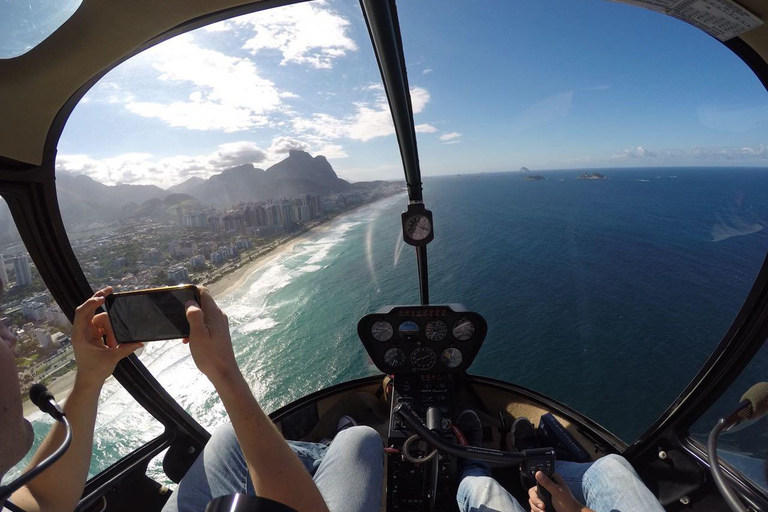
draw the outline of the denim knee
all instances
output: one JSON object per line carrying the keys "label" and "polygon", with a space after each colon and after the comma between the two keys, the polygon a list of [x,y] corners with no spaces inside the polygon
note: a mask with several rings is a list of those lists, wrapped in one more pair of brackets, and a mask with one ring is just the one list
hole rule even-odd
{"label": "denim knee", "polygon": [[206,450],[214,453],[229,452],[232,450],[240,450],[240,446],[234,428],[231,423],[225,423],[217,428],[212,435],[205,447]]}
{"label": "denim knee", "polygon": [[632,466],[624,457],[614,454],[610,454],[601,458],[594,462],[584,475],[584,481],[587,483],[594,483],[597,481],[616,481],[622,478],[637,478],[637,474]]}
{"label": "denim knee", "polygon": [[355,450],[362,453],[377,453],[383,459],[383,442],[378,432],[374,429],[368,426],[355,426],[346,429],[337,434],[334,443],[339,442],[343,443],[345,446],[354,447]]}

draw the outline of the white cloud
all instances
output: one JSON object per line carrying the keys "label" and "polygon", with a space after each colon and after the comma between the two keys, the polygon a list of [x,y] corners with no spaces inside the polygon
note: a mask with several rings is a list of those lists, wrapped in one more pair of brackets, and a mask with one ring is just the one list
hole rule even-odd
{"label": "white cloud", "polygon": [[652,158],[657,156],[656,153],[641,146],[636,147],[631,149],[626,149],[621,152],[618,156],[620,158],[630,158],[634,159],[647,158]]}
{"label": "white cloud", "polygon": [[449,141],[461,137],[461,134],[457,132],[449,132],[451,133],[447,133],[440,136],[440,140],[445,141]]}
{"label": "white cloud", "polygon": [[[387,101],[383,94],[379,94],[374,102],[370,103],[362,102],[355,103],[356,112],[352,115],[340,118],[323,113],[316,113],[309,117],[296,116],[292,121],[293,129],[300,134],[304,134],[326,141],[346,138],[365,142],[375,138],[391,135],[394,131],[391,114]],[[419,87],[413,87],[411,91],[411,99],[414,113],[419,113],[423,111],[430,99],[429,91]]]}
{"label": "white cloud", "polygon": [[447,145],[460,143],[462,141],[458,140],[450,140],[452,141],[443,142],[443,145]]}
{"label": "white cloud", "polygon": [[328,144],[323,146],[318,149],[316,154],[325,156],[328,159],[338,159],[347,158],[349,155],[346,153],[341,145],[332,144]]}
{"label": "white cloud", "polygon": [[281,136],[274,138],[268,152],[274,159],[286,156],[290,150],[296,150],[309,151],[310,147],[307,143],[294,138]]}
{"label": "white cloud", "polygon": [[158,80],[174,84],[192,85],[196,88],[187,101],[182,100],[165,103],[153,101],[139,101],[131,97],[125,99],[126,110],[141,116],[160,119],[171,126],[199,130],[217,130],[233,132],[267,124],[270,114],[280,110],[282,98],[296,97],[293,93],[278,90],[274,83],[259,76],[257,68],[250,60],[232,57],[216,51],[202,48],[195,43],[191,35],[187,34],[173,39],[148,51],[145,58],[150,59],[153,68],[161,73]]}
{"label": "white cloud", "polygon": [[434,133],[438,131],[438,129],[428,124],[420,124],[415,126],[415,129],[416,133]]}
{"label": "white cloud", "polygon": [[315,68],[324,69],[331,69],[335,60],[357,50],[357,45],[347,34],[350,23],[347,19],[331,10],[325,1],[303,3],[274,9],[268,9],[221,23],[219,27],[211,30],[220,31],[228,30],[234,27],[246,27],[252,30],[254,35],[244,43],[243,48],[254,54],[264,51],[274,50],[282,54],[281,66],[291,63],[310,65]]}
{"label": "white cloud", "polygon": [[431,68],[427,68],[422,71],[422,74],[426,74],[424,75],[431,73],[433,70]]}

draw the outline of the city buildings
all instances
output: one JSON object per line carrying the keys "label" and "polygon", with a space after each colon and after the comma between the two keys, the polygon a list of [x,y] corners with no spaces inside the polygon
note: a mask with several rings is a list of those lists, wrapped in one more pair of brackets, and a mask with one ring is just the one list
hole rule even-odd
{"label": "city buildings", "polygon": [[167,280],[177,283],[185,283],[189,281],[189,272],[186,267],[182,266],[176,266],[168,269],[167,274]]}
{"label": "city buildings", "polygon": [[53,343],[52,337],[49,331],[45,329],[39,328],[34,328],[32,331],[32,336],[38,343],[40,347],[45,348],[50,347]]}
{"label": "city buildings", "polygon": [[26,286],[32,283],[31,267],[28,258],[27,254],[22,254],[13,259],[13,263],[16,276],[17,286]]}
{"label": "city buildings", "polygon": [[9,284],[8,280],[7,271],[5,265],[5,260],[4,255],[0,254],[0,279],[2,283],[3,288],[7,288]]}

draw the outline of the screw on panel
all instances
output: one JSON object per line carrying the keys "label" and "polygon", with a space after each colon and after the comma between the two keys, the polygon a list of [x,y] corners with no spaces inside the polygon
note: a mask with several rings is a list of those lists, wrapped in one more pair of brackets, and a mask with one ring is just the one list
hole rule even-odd
{"label": "screw on panel", "polygon": [[666,451],[662,450],[660,450],[658,454],[658,457],[662,460],[666,460],[668,457],[668,455]]}
{"label": "screw on panel", "polygon": [[690,500],[688,496],[684,496],[679,499],[681,504],[686,505],[690,504]]}
{"label": "screw on panel", "polygon": [[190,455],[195,453],[196,452],[196,448],[194,446],[190,446],[187,451]]}

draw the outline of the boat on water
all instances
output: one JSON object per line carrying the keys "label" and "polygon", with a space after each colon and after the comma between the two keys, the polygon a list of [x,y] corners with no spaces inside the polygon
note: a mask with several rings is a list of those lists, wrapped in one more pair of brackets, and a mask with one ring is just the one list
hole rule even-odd
{"label": "boat on water", "polygon": [[[581,411],[536,390],[505,381],[471,374],[472,365],[494,327],[470,304],[432,304],[427,246],[440,235],[440,219],[432,214],[424,194],[416,134],[435,130],[413,120],[426,101],[411,85],[395,0],[360,0],[360,15],[365,22],[381,82],[368,87],[384,95],[378,105],[390,112],[408,191],[401,220],[403,243],[414,247],[417,264],[412,286],[420,292],[418,304],[372,304],[365,316],[350,321],[377,372],[372,376],[351,380],[313,392],[278,408],[269,415],[286,439],[318,442],[333,435],[339,419],[346,414],[377,430],[388,448],[383,511],[447,511],[456,509],[456,459],[470,457],[494,463],[494,477],[522,501],[526,498],[520,474],[564,456],[584,463],[617,453],[627,459],[667,510],[727,510],[723,485],[752,510],[768,510],[768,484],[762,471],[764,452],[724,450],[719,462],[702,438],[691,434],[694,423],[724,415],[739,403],[723,403],[721,397],[731,397],[768,338],[768,265],[763,266],[731,327],[687,385],[651,424],[639,426],[642,434],[627,442]],[[119,182],[140,167],[123,170],[107,191],[85,177],[67,176],[57,154],[67,122],[93,87],[120,89],[102,80],[123,63],[176,40],[169,54],[194,45],[184,34],[248,15],[244,24],[295,2],[222,0],[179,2],[141,0],[133,2],[84,2],[47,37],[26,52],[0,60],[0,190],[39,279],[35,281],[29,262],[22,256],[9,260],[17,287],[8,291],[19,303],[13,315],[42,315],[50,323],[72,321],[76,307],[92,294],[94,282],[119,275],[125,287],[140,287],[207,277],[236,257],[259,257],[249,239],[271,244],[332,214],[342,214],[362,204],[401,192],[399,183],[351,184],[337,177],[325,157],[311,156],[300,143],[286,146],[276,164],[263,171],[233,157],[232,146],[222,145],[216,156],[230,165],[218,180],[194,179],[199,161],[186,163],[187,180],[167,195],[146,188],[119,188]],[[161,428],[157,435],[124,453],[87,482],[78,511],[161,510],[170,493],[167,482],[180,482],[211,435],[161,384],[144,363],[144,355],[120,361],[113,378]],[[631,0],[632,9],[650,8],[688,23],[722,41],[723,46],[743,60],[762,84],[768,84],[768,6],[756,0],[710,2],[705,16],[697,7],[659,7],[660,2]],[[159,117],[208,129],[217,122],[230,122],[249,129],[272,121],[254,115],[279,109],[268,104],[250,105],[247,120],[237,115],[242,104],[225,104],[228,119],[207,118],[207,99],[192,92],[187,115],[151,102],[128,100],[129,108],[146,118]],[[474,452],[448,441],[440,426],[468,407],[478,412],[483,426],[482,450]],[[549,432],[551,444],[529,453],[515,450],[509,436],[514,420],[525,417]],[[199,65],[210,86],[227,88],[216,81],[215,72],[252,72],[246,63],[203,52]],[[321,115],[295,122],[314,135],[340,129],[333,117]],[[344,40],[318,56],[292,55],[323,68],[334,57],[355,46]],[[42,369],[31,355],[22,370],[29,375],[58,375],[62,349]],[[255,88],[237,92],[249,97],[290,98],[291,91],[279,91],[263,80]],[[25,286],[48,291],[56,304],[45,305],[42,298],[14,296]],[[88,236],[79,240],[72,236],[74,216],[87,217]],[[146,473],[152,460],[161,455],[165,482]],[[233,208],[221,212],[203,200],[220,193]],[[266,195],[249,201],[243,183],[254,183]],[[159,173],[157,163],[139,156],[149,177]],[[166,68],[164,80],[182,80],[185,70]],[[29,329],[43,347],[54,342],[32,325]],[[105,204],[89,212],[88,199],[104,194]],[[759,232],[762,225],[756,220],[740,231],[737,236]],[[251,48],[274,50],[271,41],[252,41]],[[209,33],[231,31],[240,21],[210,29]],[[454,131],[440,137],[447,143],[457,142],[461,135]],[[580,179],[605,179],[601,173],[584,174]],[[309,172],[324,179],[310,186]],[[409,452],[406,441],[424,442]],[[278,28],[264,37],[284,37]],[[242,146],[254,158],[258,148]],[[736,433],[748,437],[752,425]],[[528,347],[513,356],[524,358]]]}

